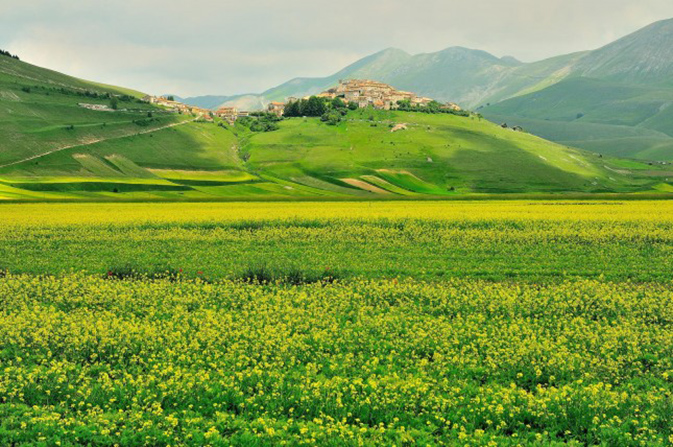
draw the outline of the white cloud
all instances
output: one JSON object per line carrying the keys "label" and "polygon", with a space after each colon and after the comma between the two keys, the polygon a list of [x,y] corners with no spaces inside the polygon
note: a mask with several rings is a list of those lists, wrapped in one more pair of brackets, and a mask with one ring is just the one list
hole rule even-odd
{"label": "white cloud", "polygon": [[34,0],[17,4],[16,0],[0,0],[0,47],[17,53],[28,61],[77,76],[130,87],[154,93],[173,92],[182,95],[205,94],[230,94],[263,90],[297,76],[322,76],[330,74],[361,57],[391,46],[413,53],[435,51],[454,45],[483,49],[499,56],[510,55],[530,61],[565,53],[598,47],[656,20],[673,17],[673,3],[669,0],[508,0],[483,0],[476,2],[456,0],[344,0],[337,2],[322,0],[254,0],[240,1],[192,0],[188,2],[172,0],[109,1],[105,0]]}

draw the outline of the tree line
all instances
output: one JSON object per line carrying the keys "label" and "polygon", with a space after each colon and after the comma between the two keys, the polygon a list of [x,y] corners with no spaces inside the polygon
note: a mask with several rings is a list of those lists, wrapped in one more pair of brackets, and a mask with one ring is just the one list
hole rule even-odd
{"label": "tree line", "polygon": [[426,105],[413,105],[410,100],[401,100],[397,102],[397,110],[407,112],[418,112],[432,114],[437,114],[441,113],[457,115],[466,117],[471,115],[468,111],[462,110],[445,109],[439,102],[433,100]]}
{"label": "tree line", "polygon": [[18,56],[17,55],[13,55],[9,52],[4,50],[0,50],[0,55],[10,57],[17,60],[20,60]]}
{"label": "tree line", "polygon": [[[321,117],[322,121],[332,124],[337,124],[350,108],[350,110],[355,110],[359,108],[358,104],[353,102],[346,103],[339,97],[333,99],[311,96],[311,98],[292,101],[285,106],[284,117]],[[425,113],[434,114],[444,113],[462,116],[470,116],[469,112],[462,110],[455,110],[443,108],[442,104],[436,101],[432,101],[425,105],[417,105],[413,104],[408,100],[397,101],[395,109],[400,111]]]}
{"label": "tree line", "polygon": [[285,117],[320,117],[323,122],[332,125],[336,125],[341,121],[342,117],[346,115],[349,109],[354,110],[358,109],[358,104],[352,102],[347,105],[342,99],[337,97],[333,99],[312,96],[307,99],[303,99],[289,102],[285,107],[284,114]]}

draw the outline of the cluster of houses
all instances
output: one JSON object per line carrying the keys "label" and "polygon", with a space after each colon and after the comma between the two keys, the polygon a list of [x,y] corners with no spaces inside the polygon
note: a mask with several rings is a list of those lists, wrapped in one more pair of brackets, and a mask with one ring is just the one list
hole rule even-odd
{"label": "cluster of houses", "polygon": [[232,125],[237,119],[250,116],[250,113],[246,111],[241,111],[234,107],[220,107],[216,112],[215,110],[214,115],[218,117]]}
{"label": "cluster of houses", "polygon": [[235,107],[222,107],[215,111],[194,106],[190,106],[180,102],[161,96],[157,97],[148,95],[143,98],[143,101],[165,107],[173,111],[194,114],[207,121],[213,121],[213,117],[218,117],[232,125],[237,119],[248,116],[251,114],[245,111],[240,111]]}
{"label": "cluster of houses", "polygon": [[347,103],[355,102],[360,108],[369,107],[373,107],[377,109],[389,110],[397,105],[398,101],[409,101],[412,105],[419,106],[424,106],[432,102],[431,98],[423,97],[419,97],[410,92],[400,91],[389,85],[380,82],[368,80],[357,80],[340,80],[339,85],[320,94],[319,97],[330,98],[340,98]]}
{"label": "cluster of houses", "polygon": [[[329,99],[339,98],[346,104],[356,103],[359,108],[371,107],[384,110],[395,109],[400,101],[408,102],[412,106],[426,106],[432,102],[431,98],[417,96],[413,93],[398,90],[387,84],[375,81],[351,79],[352,80],[340,80],[338,85],[316,96]],[[150,103],[160,105],[176,111],[198,115],[207,120],[212,121],[214,116],[218,117],[232,125],[239,118],[250,116],[249,112],[239,110],[235,107],[222,107],[215,111],[187,105],[164,97],[146,96],[143,100]],[[267,107],[267,111],[281,117],[284,113],[286,103],[273,101]],[[458,111],[462,110],[457,104],[449,102],[442,105],[442,109]],[[299,98],[288,98],[287,103],[297,101]]]}
{"label": "cluster of houses", "polygon": [[203,119],[212,120],[212,111],[194,106],[190,106],[177,101],[172,100],[165,97],[158,97],[149,95],[142,98],[143,101],[153,104],[164,106],[171,110],[184,113],[190,113],[201,116]]}
{"label": "cluster of houses", "polygon": [[[329,99],[340,98],[345,104],[356,103],[359,108],[372,107],[376,109],[389,110],[397,107],[399,101],[408,101],[411,106],[426,106],[434,100],[430,98],[417,96],[416,94],[398,90],[387,84],[378,81],[353,79],[351,80],[340,80],[338,85],[316,96]],[[284,113],[285,103],[279,102],[273,102],[268,105],[267,111],[281,116]],[[457,104],[449,102],[442,105],[443,109],[458,111],[463,110]],[[299,98],[288,98],[287,102],[297,101]]]}

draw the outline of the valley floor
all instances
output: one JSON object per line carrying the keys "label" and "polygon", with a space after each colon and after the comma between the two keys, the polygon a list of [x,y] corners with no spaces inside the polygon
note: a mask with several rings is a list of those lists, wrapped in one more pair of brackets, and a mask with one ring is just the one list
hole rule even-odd
{"label": "valley floor", "polygon": [[3,204],[0,212],[0,444],[71,445],[276,445],[282,443],[316,445],[669,445],[673,440],[670,418],[673,403],[673,203],[669,201],[518,201],[331,202],[120,204]]}

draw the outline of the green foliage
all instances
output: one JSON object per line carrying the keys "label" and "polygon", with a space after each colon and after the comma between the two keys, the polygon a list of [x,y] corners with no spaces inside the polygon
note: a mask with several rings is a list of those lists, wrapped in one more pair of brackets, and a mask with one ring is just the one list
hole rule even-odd
{"label": "green foliage", "polygon": [[321,117],[328,110],[327,100],[323,98],[319,98],[315,96],[312,96],[308,99],[303,99],[296,101],[292,101],[287,104],[284,112],[284,116],[289,117]]}
{"label": "green foliage", "polygon": [[345,102],[340,98],[339,97],[335,97],[331,102],[331,108],[336,109],[342,109],[347,107]]}
{"label": "green foliage", "polygon": [[338,125],[341,121],[344,115],[340,110],[333,109],[324,113],[321,117],[321,121],[329,125]]}
{"label": "green foliage", "polygon": [[12,58],[18,60],[20,60],[18,56],[17,55],[13,55],[7,51],[3,50],[0,50],[0,56],[4,56]]}
{"label": "green foliage", "polygon": [[291,101],[286,104],[284,111],[284,116],[289,117],[297,117],[301,116],[300,101]]}
{"label": "green foliage", "polygon": [[308,99],[305,107],[304,114],[305,116],[318,117],[323,115],[326,111],[326,105],[324,100],[317,97],[313,96]]}
{"label": "green foliage", "polygon": [[140,119],[137,119],[133,121],[134,123],[135,124],[142,127],[146,127],[150,125],[154,122],[154,119],[150,117],[146,118]]}
{"label": "green foliage", "polygon": [[417,112],[431,114],[438,114],[442,113],[466,117],[470,117],[470,112],[463,110],[443,109],[441,104],[436,101],[432,101],[425,105],[413,105],[410,100],[398,100],[396,110],[408,112]]}
{"label": "green foliage", "polygon": [[398,110],[404,111],[409,110],[412,108],[411,101],[407,99],[405,100],[398,100],[397,102],[397,106]]}
{"label": "green foliage", "polygon": [[250,117],[244,117],[237,120],[237,123],[249,129],[253,132],[271,132],[279,129],[278,121],[282,121],[282,117],[278,117],[276,114],[261,112],[260,112],[250,114]]}

